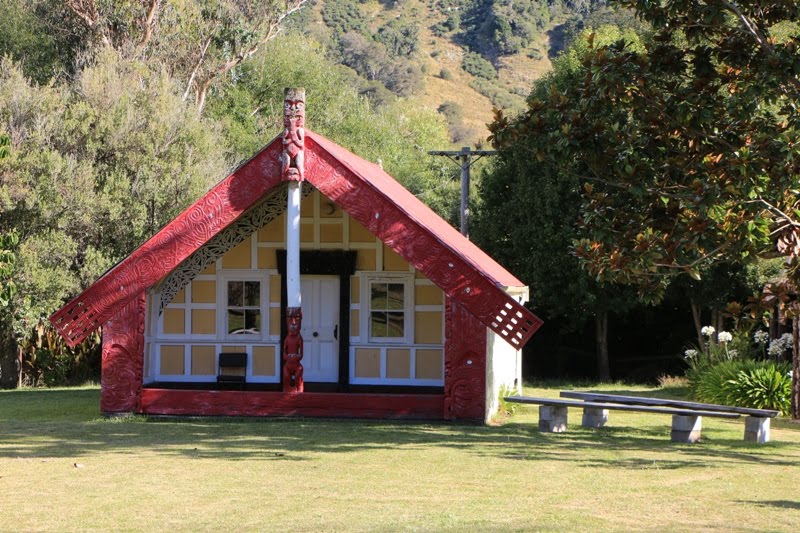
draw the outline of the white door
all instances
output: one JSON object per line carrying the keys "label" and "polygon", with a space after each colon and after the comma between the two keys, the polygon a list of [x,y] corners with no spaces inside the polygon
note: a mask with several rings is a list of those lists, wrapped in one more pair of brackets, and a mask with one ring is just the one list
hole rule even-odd
{"label": "white door", "polygon": [[301,330],[304,346],[304,356],[302,362],[304,369],[303,380],[309,382],[337,382],[339,372],[339,278],[335,276],[301,276],[301,282],[303,319]]}

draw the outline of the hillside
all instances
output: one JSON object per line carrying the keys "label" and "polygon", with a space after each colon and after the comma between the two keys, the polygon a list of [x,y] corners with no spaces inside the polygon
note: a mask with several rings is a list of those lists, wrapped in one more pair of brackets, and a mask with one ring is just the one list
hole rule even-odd
{"label": "hillside", "polygon": [[449,126],[453,143],[459,146],[481,144],[489,133],[485,125],[492,120],[493,106],[512,112],[522,110],[533,81],[551,69],[550,59],[561,47],[568,29],[579,25],[585,15],[581,15],[580,6],[593,5],[589,0],[521,0],[515,3],[498,0],[315,0],[296,26],[325,45],[336,60],[355,70],[365,93],[377,104],[395,96],[405,97],[444,114]]}

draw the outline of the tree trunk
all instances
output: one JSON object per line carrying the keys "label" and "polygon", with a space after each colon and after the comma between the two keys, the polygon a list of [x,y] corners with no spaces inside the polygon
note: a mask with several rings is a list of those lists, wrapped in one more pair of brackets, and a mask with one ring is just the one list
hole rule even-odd
{"label": "tree trunk", "polygon": [[2,331],[2,337],[0,340],[0,389],[11,389],[18,386],[17,357],[18,349],[14,340],[8,331]]}
{"label": "tree trunk", "polygon": [[596,330],[596,343],[597,371],[599,380],[604,381],[610,381],[610,370],[608,350],[608,312],[603,312],[595,316]]}
{"label": "tree trunk", "polygon": [[701,309],[699,305],[692,299],[690,299],[690,305],[692,313],[694,325],[696,330],[696,334],[698,342],[698,346],[701,351],[705,352],[704,345],[703,337],[701,332],[702,330],[702,322]]}
{"label": "tree trunk", "polygon": [[791,397],[791,417],[796,420],[800,419],[800,317],[796,316],[792,320],[792,334],[793,338],[792,361],[792,374]]}

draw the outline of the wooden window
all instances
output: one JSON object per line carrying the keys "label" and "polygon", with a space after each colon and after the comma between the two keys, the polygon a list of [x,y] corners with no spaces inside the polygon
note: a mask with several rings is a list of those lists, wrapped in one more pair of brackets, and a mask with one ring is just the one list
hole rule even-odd
{"label": "wooden window", "polygon": [[413,280],[410,276],[397,276],[389,277],[366,277],[365,293],[368,297],[368,309],[364,314],[366,332],[370,343],[402,343],[409,342],[412,337],[413,316],[412,309],[413,292],[410,287]]}
{"label": "wooden window", "polygon": [[226,331],[228,335],[261,335],[262,330],[261,295],[261,282],[256,280],[228,280],[227,287]]}

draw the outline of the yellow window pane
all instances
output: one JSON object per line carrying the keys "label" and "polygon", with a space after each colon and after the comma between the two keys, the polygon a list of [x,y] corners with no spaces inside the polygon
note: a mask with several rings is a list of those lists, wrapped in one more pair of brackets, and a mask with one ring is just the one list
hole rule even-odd
{"label": "yellow window pane", "polygon": [[416,351],[416,360],[415,377],[418,379],[442,379],[443,365],[443,350],[425,350],[421,349]]}
{"label": "yellow window pane", "polygon": [[357,348],[355,352],[355,370],[354,368],[355,377],[362,378],[380,378],[380,349]]}
{"label": "yellow window pane", "polygon": [[163,375],[183,375],[185,371],[184,345],[165,345],[160,347],[160,366],[159,373]]}
{"label": "yellow window pane", "polygon": [[215,346],[191,346],[191,375],[217,375],[215,352]]}
{"label": "yellow window pane", "polygon": [[169,308],[164,309],[163,316],[164,323],[163,330],[163,334],[170,334],[181,335],[185,334],[185,311],[182,309],[175,309],[167,307]]}
{"label": "yellow window pane", "polygon": [[275,367],[275,347],[271,346],[253,346],[252,365],[252,371],[253,375],[262,376],[275,376],[276,372]]}

